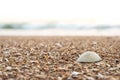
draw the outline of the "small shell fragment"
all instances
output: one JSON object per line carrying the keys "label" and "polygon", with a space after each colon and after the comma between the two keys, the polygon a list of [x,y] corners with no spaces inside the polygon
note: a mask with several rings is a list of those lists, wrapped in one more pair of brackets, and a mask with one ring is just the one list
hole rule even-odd
{"label": "small shell fragment", "polygon": [[7,70],[12,70],[12,67],[11,66],[7,66],[6,69]]}
{"label": "small shell fragment", "polygon": [[119,67],[110,68],[109,71],[112,71],[120,69],[120,65]]}
{"label": "small shell fragment", "polygon": [[88,52],[85,52],[79,56],[79,59],[78,57],[77,62],[96,62],[102,60],[100,56],[94,52],[90,51],[86,51]]}
{"label": "small shell fragment", "polygon": [[71,73],[72,78],[73,77],[75,77],[79,75],[81,73],[74,71]]}
{"label": "small shell fragment", "polygon": [[102,74],[98,73],[97,77],[100,78],[104,78],[104,76]]}

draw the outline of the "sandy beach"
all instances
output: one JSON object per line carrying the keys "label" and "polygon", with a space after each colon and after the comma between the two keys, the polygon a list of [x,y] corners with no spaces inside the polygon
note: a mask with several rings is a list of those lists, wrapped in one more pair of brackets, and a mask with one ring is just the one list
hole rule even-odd
{"label": "sandy beach", "polygon": [[[65,37],[49,36],[43,37],[45,36],[27,37],[17,37],[3,36],[1,37],[0,38],[0,80],[120,80],[120,37],[101,37],[91,36],[85,37],[81,36],[71,37],[73,36]],[[102,59],[101,61],[92,63],[80,63],[76,62],[76,61],[80,54],[81,54],[86,51],[93,51],[100,55]],[[75,76],[71,75],[72,73],[73,72],[79,72],[79,75]]]}

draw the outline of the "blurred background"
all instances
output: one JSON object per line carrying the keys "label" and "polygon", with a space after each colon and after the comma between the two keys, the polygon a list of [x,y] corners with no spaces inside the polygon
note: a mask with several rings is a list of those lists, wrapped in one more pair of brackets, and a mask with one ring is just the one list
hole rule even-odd
{"label": "blurred background", "polygon": [[119,12],[120,4],[119,6],[120,1],[118,0],[0,0],[0,36],[87,36],[97,36],[120,36],[120,10]]}

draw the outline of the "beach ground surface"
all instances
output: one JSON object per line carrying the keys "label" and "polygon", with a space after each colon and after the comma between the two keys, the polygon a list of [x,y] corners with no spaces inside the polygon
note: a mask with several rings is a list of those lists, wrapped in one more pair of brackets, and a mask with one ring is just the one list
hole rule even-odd
{"label": "beach ground surface", "polygon": [[[101,37],[91,36],[87,37],[79,36],[73,37],[71,36],[67,37],[68,36],[61,37],[53,36],[55,37],[45,36],[47,37],[42,36],[30,37],[17,37],[3,36],[1,37],[0,38],[0,80],[120,80],[120,37]],[[102,59],[101,61],[92,63],[80,63],[76,61],[78,59],[79,55],[87,51],[93,51],[97,53]],[[80,74],[75,74],[78,72]]]}

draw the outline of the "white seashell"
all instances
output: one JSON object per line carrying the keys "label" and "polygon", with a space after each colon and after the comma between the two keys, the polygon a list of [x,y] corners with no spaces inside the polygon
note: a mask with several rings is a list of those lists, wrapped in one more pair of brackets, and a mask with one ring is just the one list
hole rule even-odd
{"label": "white seashell", "polygon": [[78,57],[77,62],[96,62],[102,60],[100,56],[94,52],[90,51],[86,51],[88,52],[85,52],[79,56],[79,59]]}

